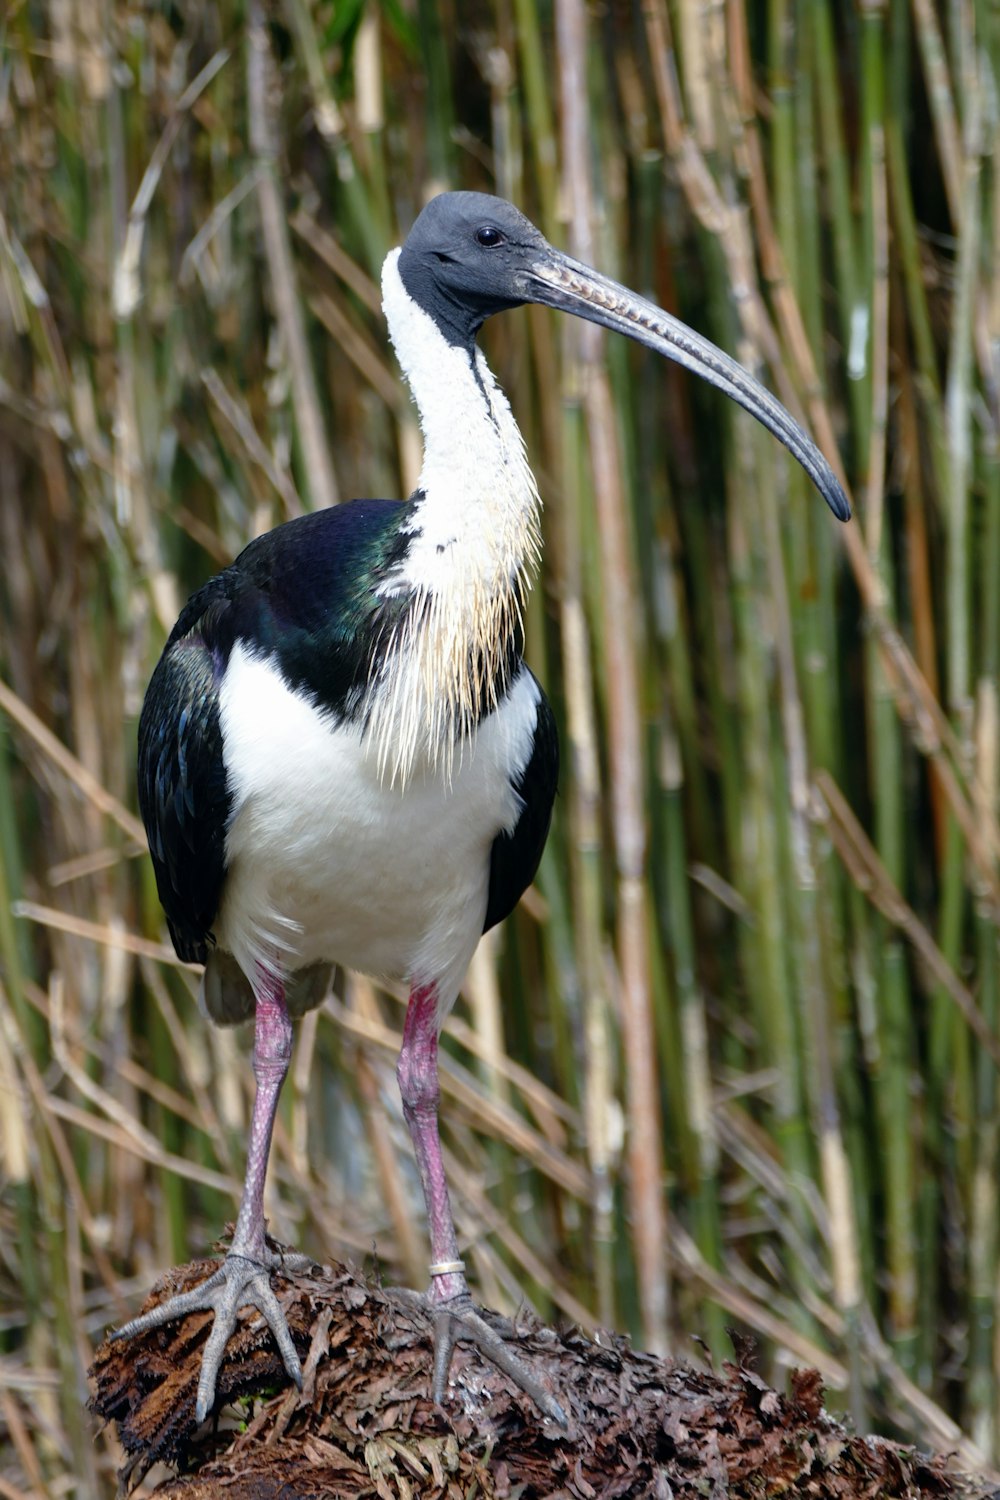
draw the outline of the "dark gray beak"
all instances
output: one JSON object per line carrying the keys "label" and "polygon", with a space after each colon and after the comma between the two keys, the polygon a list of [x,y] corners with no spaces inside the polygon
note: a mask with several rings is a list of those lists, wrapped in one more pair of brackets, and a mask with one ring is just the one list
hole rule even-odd
{"label": "dark gray beak", "polygon": [[549,246],[532,265],[520,274],[518,289],[526,300],[564,310],[628,337],[687,368],[730,397],[766,427],[801,464],[837,518],[846,522],[852,514],[843,488],[823,454],[781,403],[736,361],[679,320],[619,284]]}

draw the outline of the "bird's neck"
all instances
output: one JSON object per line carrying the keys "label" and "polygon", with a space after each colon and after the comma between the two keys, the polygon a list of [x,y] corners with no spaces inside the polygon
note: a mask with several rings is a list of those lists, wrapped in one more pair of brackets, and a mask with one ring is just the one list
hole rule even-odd
{"label": "bird's neck", "polygon": [[413,536],[404,559],[385,584],[386,593],[413,595],[409,626],[385,668],[394,704],[382,734],[385,753],[394,763],[417,757],[424,741],[434,758],[452,756],[455,747],[496,704],[520,650],[521,614],[539,552],[538,493],[510,407],[477,347],[450,344],[427,313],[406,292],[393,253],[382,270],[384,303],[393,345],[419,412],[424,441],[424,462],[405,528]]}

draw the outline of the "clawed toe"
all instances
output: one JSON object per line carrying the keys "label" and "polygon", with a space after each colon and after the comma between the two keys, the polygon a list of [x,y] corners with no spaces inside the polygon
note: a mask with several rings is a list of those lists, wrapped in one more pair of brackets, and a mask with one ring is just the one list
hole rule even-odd
{"label": "clawed toe", "polygon": [[301,1365],[285,1316],[270,1284],[271,1269],[294,1271],[307,1268],[311,1263],[307,1257],[296,1254],[282,1257],[267,1251],[267,1264],[231,1251],[216,1271],[197,1287],[171,1298],[113,1332],[110,1337],[116,1340],[144,1334],[195,1311],[214,1311],[215,1320],[203,1354],[195,1406],[196,1421],[203,1421],[214,1404],[217,1380],[228,1341],[235,1329],[240,1308],[252,1305],[262,1314],[275,1339],[287,1373],[298,1388],[302,1387]]}
{"label": "clawed toe", "polygon": [[458,1340],[471,1343],[488,1359],[511,1378],[517,1386],[529,1395],[541,1412],[565,1429],[569,1423],[561,1405],[544,1387],[526,1363],[486,1321],[476,1309],[468,1292],[438,1305],[434,1310],[435,1341],[433,1394],[436,1401],[443,1402],[454,1347]]}
{"label": "clawed toe", "polygon": [[503,1372],[532,1399],[541,1412],[564,1429],[568,1427],[568,1419],[561,1405],[544,1386],[525,1360],[512,1348],[510,1342],[493,1328],[476,1308],[468,1291],[444,1301],[437,1301],[430,1295],[399,1288],[394,1293],[431,1314],[434,1330],[433,1399],[441,1404],[445,1400],[452,1357],[458,1341],[474,1344],[481,1354]]}

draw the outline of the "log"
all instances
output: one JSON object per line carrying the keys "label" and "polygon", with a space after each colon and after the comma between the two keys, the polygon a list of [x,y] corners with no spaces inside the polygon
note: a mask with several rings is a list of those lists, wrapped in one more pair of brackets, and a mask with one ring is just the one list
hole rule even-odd
{"label": "log", "polygon": [[[636,1351],[622,1336],[545,1328],[529,1313],[516,1319],[521,1350],[552,1387],[570,1420],[566,1431],[539,1415],[530,1400],[471,1350],[458,1346],[446,1406],[430,1400],[431,1323],[423,1308],[341,1264],[287,1281],[275,1277],[275,1287],[303,1362],[304,1390],[291,1387],[269,1332],[252,1309],[244,1313],[220,1373],[216,1417],[198,1427],[193,1417],[197,1378],[212,1315],[201,1312],[132,1341],[103,1343],[93,1364],[91,1410],[117,1427],[127,1460],[120,1477],[123,1494],[161,1460],[177,1470],[155,1493],[171,1500],[293,1500],[323,1495],[349,1500],[441,1500],[620,1497],[677,1500],[811,1496],[833,1500],[1000,1495],[991,1483],[950,1473],[948,1461],[888,1440],[854,1435],[824,1410],[822,1382],[816,1370],[793,1371],[787,1395],[774,1390],[754,1372],[743,1340],[736,1341],[738,1357],[717,1373]],[[209,1276],[219,1261],[204,1259],[168,1272],[147,1299],[147,1308]]]}

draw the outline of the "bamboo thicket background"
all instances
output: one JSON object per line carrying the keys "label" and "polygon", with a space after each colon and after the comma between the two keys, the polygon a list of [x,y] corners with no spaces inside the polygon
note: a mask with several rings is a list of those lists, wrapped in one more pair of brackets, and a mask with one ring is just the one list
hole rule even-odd
{"label": "bamboo thicket background", "polygon": [[[756,1335],[765,1374],[813,1362],[856,1422],[980,1459],[1000,1458],[998,1267],[1000,424],[1000,17],[990,0],[607,0],[474,0],[286,0],[262,15],[243,2],[10,1],[0,16],[0,979],[0,1487],[4,1496],[111,1493],[114,1444],[83,1413],[87,1360],[105,1328],[134,1310],[158,1270],[206,1250],[236,1209],[252,1080],[247,1036],[209,1030],[168,947],[134,807],[135,727],[145,681],[185,595],[268,525],[344,496],[406,494],[419,467],[418,431],[387,347],[376,282],[382,259],[435,189],[472,186],[515,199],[552,239],[677,313],[748,363],[809,426],[854,493],[856,521],[839,528],[786,453],[724,400],[657,358],[539,308],[498,318],[483,339],[520,419],[546,502],[544,567],[530,607],[527,655],[557,709],[565,760],[553,833],[535,886],[512,921],[482,947],[448,1032],[442,1116],[460,1233],[483,1301],[513,1309],[523,1292],[546,1318],[617,1327],[686,1357],[727,1356],[727,1325]],[[313,1253],[377,1258],[386,1278],[425,1281],[423,1217],[392,1076],[401,998],[344,975],[325,1009],[302,1024],[271,1161],[272,1230]]]}

